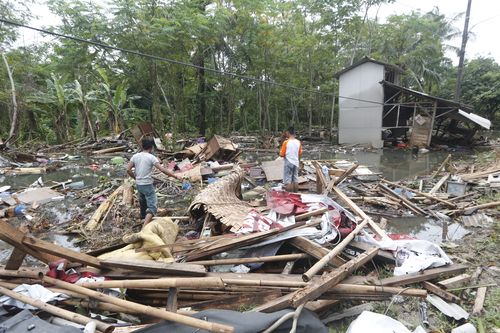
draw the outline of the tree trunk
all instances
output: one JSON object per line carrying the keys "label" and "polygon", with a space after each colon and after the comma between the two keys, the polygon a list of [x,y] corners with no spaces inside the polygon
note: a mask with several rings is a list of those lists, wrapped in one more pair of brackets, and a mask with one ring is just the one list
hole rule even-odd
{"label": "tree trunk", "polygon": [[6,57],[2,51],[2,58],[6,68],[11,87],[12,103],[11,124],[8,139],[7,137],[6,143],[16,138],[18,133],[19,123],[19,118],[18,107],[16,97],[16,91],[14,82],[11,70]]}
{"label": "tree trunk", "polygon": [[94,127],[92,120],[91,114],[89,109],[88,104],[85,103],[83,106],[84,120],[84,125],[86,129],[86,135],[89,134],[91,138],[92,141],[96,141],[97,139],[96,133]]}
{"label": "tree trunk", "polygon": [[[206,101],[206,95],[205,97],[206,92],[205,71],[203,68],[198,68],[197,71],[198,82],[197,95],[197,102],[199,110],[198,119],[199,132],[201,136],[205,136],[206,132],[206,112],[207,108]],[[201,67],[204,67],[204,56],[202,50],[199,49],[198,52],[196,64]]]}
{"label": "tree trunk", "polygon": [[459,102],[461,93],[461,88],[463,76],[464,59],[465,55],[466,43],[467,45],[469,31],[468,30],[472,0],[468,0],[468,4],[467,7],[463,33],[462,36],[462,41],[461,45],[459,61],[457,74],[457,78],[455,96],[455,101]]}

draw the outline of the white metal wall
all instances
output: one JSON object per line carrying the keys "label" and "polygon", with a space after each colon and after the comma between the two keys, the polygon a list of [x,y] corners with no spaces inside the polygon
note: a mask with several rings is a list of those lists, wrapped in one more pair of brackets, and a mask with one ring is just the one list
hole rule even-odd
{"label": "white metal wall", "polygon": [[384,79],[384,66],[376,63],[367,62],[356,67],[342,74],[339,79],[339,96],[356,98],[358,99],[379,102],[377,104],[347,99],[339,97],[339,118],[338,131],[339,143],[347,143],[370,144],[374,147],[379,148],[383,146],[383,142],[381,138],[382,125],[383,97],[383,87],[379,82]]}

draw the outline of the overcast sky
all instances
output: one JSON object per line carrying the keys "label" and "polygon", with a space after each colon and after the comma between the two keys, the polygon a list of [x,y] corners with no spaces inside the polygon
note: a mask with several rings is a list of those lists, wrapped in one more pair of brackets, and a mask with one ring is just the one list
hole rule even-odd
{"label": "overcast sky", "polygon": [[[479,56],[492,56],[500,64],[500,45],[497,34],[500,33],[500,0],[472,0],[469,29],[474,35],[469,37],[466,50],[466,58],[473,58]],[[379,8],[374,8],[369,11],[370,18],[375,18],[378,9],[378,16],[380,20],[384,20],[388,15],[407,13],[418,10],[424,13],[430,11],[435,7],[438,7],[440,13],[445,15],[447,19],[451,20],[461,13],[465,13],[467,6],[467,0],[396,0],[394,3],[383,5]],[[461,31],[463,30],[465,14],[453,23]],[[461,37],[454,40],[450,43],[454,46],[460,47],[461,43]],[[455,53],[449,53],[448,56],[456,63],[458,63],[458,59]]]}
{"label": "overcast sky", "polygon": [[[500,0],[472,0],[471,15],[469,30],[473,33],[468,42],[466,52],[466,58],[473,58],[479,56],[491,56],[500,64],[500,43],[497,34],[500,34]],[[389,15],[396,14],[410,13],[413,10],[419,10],[422,12],[427,12],[438,6],[440,13],[445,15],[447,19],[451,20],[457,16],[457,14],[466,12],[467,0],[398,0],[393,3],[380,6],[380,8],[372,8],[369,12],[369,17],[374,18],[377,14],[380,21],[383,22]],[[31,24],[37,27],[53,25],[58,23],[57,18],[51,15],[47,7],[43,4],[43,0],[36,0],[40,3],[32,7],[34,15],[38,15],[38,19],[34,20]],[[41,40],[42,38],[37,32],[29,31],[22,29],[21,34],[21,39],[18,43],[28,43]],[[464,21],[464,16],[454,21],[454,25],[462,32]],[[455,64],[459,61],[455,53],[451,53],[446,54],[452,59]],[[449,44],[459,47],[461,43],[461,38],[457,38]],[[95,3],[103,3],[106,1],[100,0],[94,0]]]}

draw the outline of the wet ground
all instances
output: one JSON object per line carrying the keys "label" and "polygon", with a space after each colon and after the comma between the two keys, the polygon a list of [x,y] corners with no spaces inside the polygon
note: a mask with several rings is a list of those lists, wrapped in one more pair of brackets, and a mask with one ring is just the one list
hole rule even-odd
{"label": "wet ground", "polygon": [[[388,180],[398,180],[428,174],[437,168],[450,152],[444,151],[433,151],[415,156],[408,150],[397,150],[387,149],[367,150],[360,148],[341,148],[327,144],[315,144],[305,143],[303,159],[323,160],[340,159],[354,161],[367,166],[374,172],[379,172]],[[115,166],[110,164],[111,155],[104,158],[82,158],[71,161],[63,162],[63,167],[53,172],[41,175],[28,175],[0,176],[0,186],[7,185],[12,186],[12,190],[20,190],[29,186],[41,176],[46,187],[58,182],[63,182],[71,178],[74,184],[83,182],[83,188],[92,188],[104,182],[125,177],[125,165]],[[388,231],[394,233],[404,233],[418,238],[440,243],[442,239],[442,226],[440,222],[417,217],[389,219],[388,224]],[[79,214],[83,205],[88,204],[84,199],[76,199],[70,190],[64,200],[46,204],[39,208],[47,215],[52,223],[62,225],[69,223]],[[75,248],[69,235],[52,234],[37,235],[44,239],[52,241],[62,246]],[[461,238],[469,232],[459,224],[455,223],[448,226],[447,240],[455,240]],[[268,153],[246,153],[241,156],[249,161],[260,161],[276,159],[277,154]],[[10,247],[0,241],[0,262],[3,262],[10,253]],[[164,203],[169,206],[184,198],[173,197],[163,198]],[[453,155],[462,156],[471,152],[455,152]],[[93,170],[92,165],[98,166]],[[160,207],[162,202],[160,197]]]}

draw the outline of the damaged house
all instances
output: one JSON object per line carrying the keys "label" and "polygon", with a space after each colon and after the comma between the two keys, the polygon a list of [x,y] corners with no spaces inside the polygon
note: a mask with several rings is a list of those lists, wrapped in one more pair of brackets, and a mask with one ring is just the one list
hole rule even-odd
{"label": "damaged house", "polygon": [[473,113],[471,107],[456,102],[433,96],[400,86],[400,78],[403,70],[396,66],[366,57],[336,74],[339,81],[339,105],[338,138],[340,144],[370,144],[374,147],[379,148],[383,147],[384,143],[388,144],[400,141],[407,141],[409,145],[422,147],[431,145],[431,139],[435,144],[452,140],[461,144],[467,144],[471,142],[474,135],[479,128],[490,129],[491,122],[487,119]]}

